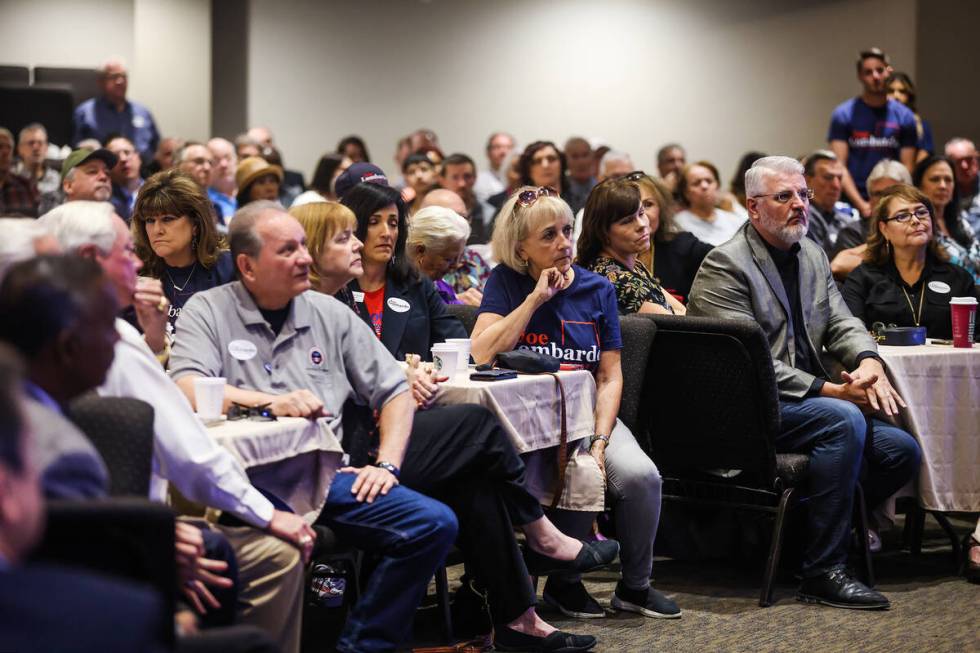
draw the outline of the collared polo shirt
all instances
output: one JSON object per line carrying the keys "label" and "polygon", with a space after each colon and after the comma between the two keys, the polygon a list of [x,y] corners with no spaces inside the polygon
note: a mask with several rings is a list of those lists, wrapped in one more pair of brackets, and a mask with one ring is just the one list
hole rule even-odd
{"label": "collared polo shirt", "polygon": [[408,390],[405,374],[367,325],[347,307],[332,297],[309,290],[294,298],[286,321],[278,335],[274,333],[245,287],[239,280],[194,295],[184,306],[177,323],[177,337],[170,361],[171,376],[176,379],[192,374],[225,378],[228,385],[277,395],[306,388],[318,397],[332,416],[328,422],[336,437],[342,438],[341,412],[347,398],[379,410],[389,399]]}

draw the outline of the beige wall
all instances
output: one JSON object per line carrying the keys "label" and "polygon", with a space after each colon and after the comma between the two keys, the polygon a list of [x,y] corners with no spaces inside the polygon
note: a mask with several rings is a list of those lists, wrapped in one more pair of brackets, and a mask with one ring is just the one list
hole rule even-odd
{"label": "beige wall", "polygon": [[858,50],[873,44],[888,50],[897,64],[914,75],[916,0],[782,1],[732,2],[720,0],[607,1],[581,0],[376,0],[367,5],[359,1],[251,0],[248,63],[248,114],[250,123],[272,127],[288,164],[310,175],[319,155],[349,132],[365,137],[374,160],[390,171],[396,138],[422,125],[437,130],[445,150],[469,152],[482,166],[484,141],[492,130],[509,129],[524,143],[541,137],[562,142],[573,133],[602,139],[633,154],[637,166],[653,170],[655,149],[669,139],[685,143],[691,158],[709,158],[719,165],[727,182],[741,153],[749,149],[795,154],[823,145],[831,108],[859,90],[852,66]]}

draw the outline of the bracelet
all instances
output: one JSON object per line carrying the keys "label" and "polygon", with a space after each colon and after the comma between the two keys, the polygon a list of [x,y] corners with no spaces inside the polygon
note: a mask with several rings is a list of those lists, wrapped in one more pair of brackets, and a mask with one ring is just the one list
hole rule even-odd
{"label": "bracelet", "polygon": [[590,444],[589,442],[590,449],[597,441],[601,441],[608,446],[610,439],[610,435],[595,434],[590,437]]}
{"label": "bracelet", "polygon": [[384,469],[393,475],[397,479],[399,478],[400,472],[397,466],[385,461],[377,461],[373,466]]}

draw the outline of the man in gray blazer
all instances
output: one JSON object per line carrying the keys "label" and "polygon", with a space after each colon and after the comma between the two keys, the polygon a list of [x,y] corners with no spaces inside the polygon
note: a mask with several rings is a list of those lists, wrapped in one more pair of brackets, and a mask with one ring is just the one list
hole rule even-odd
{"label": "man in gray blazer", "polygon": [[[854,494],[859,475],[869,506],[875,506],[902,487],[917,469],[921,453],[915,440],[907,433],[879,419],[865,417],[879,411],[892,416],[904,402],[887,379],[874,342],[860,321],[852,316],[836,288],[825,253],[806,237],[810,191],[806,185],[801,164],[792,158],[777,156],[759,159],[746,174],[747,207],[751,218],[729,241],[715,248],[704,260],[692,287],[688,314],[758,322],[770,344],[780,403],[781,431],[775,443],[777,451],[809,454],[810,515],[799,600],[845,608],[889,608],[888,599],[851,577],[845,569]],[[833,381],[820,356],[824,350],[846,367],[839,383]]]}

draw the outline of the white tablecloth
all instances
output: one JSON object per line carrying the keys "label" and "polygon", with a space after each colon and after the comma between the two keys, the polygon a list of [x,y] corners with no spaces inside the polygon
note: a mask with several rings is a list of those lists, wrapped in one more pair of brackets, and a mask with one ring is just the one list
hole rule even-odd
{"label": "white tablecloth", "polygon": [[924,508],[942,511],[980,511],[980,347],[960,350],[938,344],[910,347],[879,346],[879,354],[885,362],[889,379],[909,406],[901,411],[905,428],[919,440],[923,455],[919,484],[919,500]]}
{"label": "white tablecloth", "polygon": [[207,429],[217,442],[233,453],[242,463],[254,485],[276,495],[295,511],[311,522],[318,516],[323,506],[335,472],[339,469],[343,452],[340,445],[325,419],[311,420],[303,418],[280,417],[275,421],[266,422],[249,420],[227,421]]}

